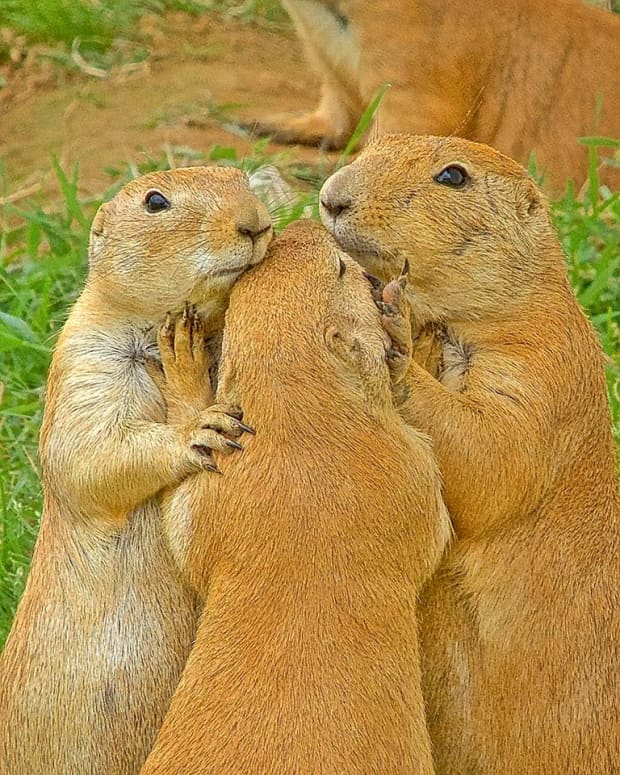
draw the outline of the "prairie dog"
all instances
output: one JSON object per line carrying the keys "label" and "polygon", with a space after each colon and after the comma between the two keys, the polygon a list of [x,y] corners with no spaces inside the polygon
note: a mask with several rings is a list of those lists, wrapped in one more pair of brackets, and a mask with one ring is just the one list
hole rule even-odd
{"label": "prairie dog", "polygon": [[[526,164],[532,151],[550,189],[563,189],[568,176],[581,184],[587,173],[588,150],[576,138],[586,135],[620,136],[620,92],[617,83],[620,20],[612,13],[586,5],[580,0],[518,0],[517,4],[488,0],[375,0],[282,0],[304,45],[307,57],[322,79],[320,103],[314,112],[299,116],[278,116],[258,123],[258,131],[282,141],[343,147],[376,91],[385,83],[391,84],[378,112],[377,129],[380,133],[405,132],[445,135],[455,134],[490,145]],[[610,183],[620,184],[612,169],[607,169]]]}
{"label": "prairie dog", "polygon": [[439,476],[427,439],[403,424],[393,405],[386,355],[388,343],[361,268],[341,252],[319,224],[303,220],[290,226],[274,241],[263,264],[242,278],[233,290],[225,330],[217,400],[241,404],[257,435],[246,440],[243,455],[218,460],[222,476],[187,479],[167,498],[162,510],[180,565],[204,604],[195,644],[157,740],[141,775],[189,773],[196,775],[408,775],[433,772],[420,687],[416,595],[437,566],[449,535],[449,522],[441,496]]}
{"label": "prairie dog", "polygon": [[178,575],[164,539],[156,495],[189,475],[213,466],[210,449],[234,450],[220,431],[240,435],[239,418],[226,413],[225,406],[208,409],[211,399],[206,356],[187,356],[166,404],[146,369],[146,359],[156,354],[155,333],[169,311],[177,313],[187,301],[200,308],[203,320],[190,314],[178,317],[175,340],[199,343],[221,324],[230,287],[242,272],[262,259],[272,233],[268,213],[250,192],[246,177],[235,169],[195,168],[153,173],[132,181],[96,213],[91,232],[88,280],[61,333],[51,364],[40,444],[44,497],[42,522],[28,582],[0,663],[0,772],[4,775],[128,775],[138,772],[152,744],[189,651],[195,625],[195,597]]}
{"label": "prairie dog", "polygon": [[[522,167],[490,148],[459,139],[397,135],[382,138],[325,183],[320,196],[323,221],[341,245],[369,269],[386,281],[407,256],[410,266],[407,301],[411,309],[411,325],[403,328],[402,352],[437,332],[440,352],[434,376],[413,359],[400,391],[402,418],[430,436],[445,480],[445,498],[458,537],[424,596],[421,612],[425,698],[438,773],[606,775],[620,767],[620,535],[616,473],[602,350],[569,285],[561,249],[544,198]],[[387,299],[386,326],[398,326],[398,298]]]}

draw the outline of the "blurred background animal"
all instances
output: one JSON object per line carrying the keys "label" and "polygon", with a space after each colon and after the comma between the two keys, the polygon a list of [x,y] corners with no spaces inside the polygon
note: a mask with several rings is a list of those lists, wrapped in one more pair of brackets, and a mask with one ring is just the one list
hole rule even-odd
{"label": "blurred background animal", "polygon": [[620,90],[617,83],[620,64],[620,20],[615,15],[577,0],[519,0],[513,3],[476,0],[282,0],[302,41],[308,58],[322,78],[321,99],[315,111],[302,116],[281,116],[257,122],[257,130],[284,142],[343,147],[373,96],[384,83],[391,84],[378,112],[377,131],[460,136],[492,145],[526,165],[532,154],[549,188],[562,188],[569,176],[581,184],[587,171],[587,149],[576,140],[583,135],[605,135],[612,138],[620,136]]}

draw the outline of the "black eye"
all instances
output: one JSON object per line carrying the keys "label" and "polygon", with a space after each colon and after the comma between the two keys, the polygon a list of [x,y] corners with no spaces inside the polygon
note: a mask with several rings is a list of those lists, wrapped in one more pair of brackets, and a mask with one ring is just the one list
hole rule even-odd
{"label": "black eye", "polygon": [[455,188],[461,188],[466,185],[470,178],[466,170],[462,167],[458,165],[449,165],[435,176],[435,182]]}
{"label": "black eye", "polygon": [[170,208],[170,203],[166,197],[157,190],[152,190],[147,192],[144,199],[145,208],[150,213],[156,213]]}

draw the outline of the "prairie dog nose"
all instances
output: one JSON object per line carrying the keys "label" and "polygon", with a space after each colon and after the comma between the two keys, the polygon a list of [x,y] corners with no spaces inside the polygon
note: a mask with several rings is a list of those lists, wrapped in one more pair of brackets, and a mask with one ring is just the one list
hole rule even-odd
{"label": "prairie dog nose", "polygon": [[237,231],[243,236],[248,236],[254,241],[263,234],[269,231],[272,228],[271,217],[266,207],[258,200],[251,196],[240,204],[235,217],[235,223]]}
{"label": "prairie dog nose", "polygon": [[320,205],[325,214],[335,218],[351,208],[353,202],[353,198],[343,190],[340,179],[340,172],[325,182],[320,192]]}

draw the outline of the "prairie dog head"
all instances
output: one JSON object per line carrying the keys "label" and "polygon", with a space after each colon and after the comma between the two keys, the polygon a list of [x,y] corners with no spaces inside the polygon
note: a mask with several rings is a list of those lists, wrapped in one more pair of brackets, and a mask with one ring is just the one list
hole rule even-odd
{"label": "prairie dog head", "polygon": [[262,264],[240,279],[233,290],[227,315],[223,347],[224,381],[239,377],[246,384],[256,386],[252,393],[260,393],[259,384],[269,382],[286,389],[317,384],[322,391],[329,391],[329,385],[339,384],[364,399],[385,395],[386,401],[391,396],[389,372],[386,363],[386,351],[389,341],[381,325],[379,314],[371,294],[371,287],[361,267],[340,249],[321,224],[306,220],[293,223],[273,241]]}
{"label": "prairie dog head", "polygon": [[472,320],[506,313],[515,300],[523,301],[557,259],[557,252],[546,250],[554,236],[543,197],[522,166],[489,147],[460,139],[425,136],[389,135],[367,146],[356,160],[327,179],[320,193],[322,221],[341,246],[373,273],[386,281],[397,274],[405,258],[410,259],[409,296],[414,314],[420,322]]}
{"label": "prairie dog head", "polygon": [[271,221],[267,208],[250,192],[247,176],[235,168],[192,167],[148,174],[130,182],[109,202],[101,206],[92,224],[89,249],[90,276],[89,283],[104,291],[110,302],[127,314],[157,319],[170,310],[179,309],[186,300],[208,308],[211,302],[216,306],[225,298],[236,279],[247,269],[262,260],[272,235]]}

